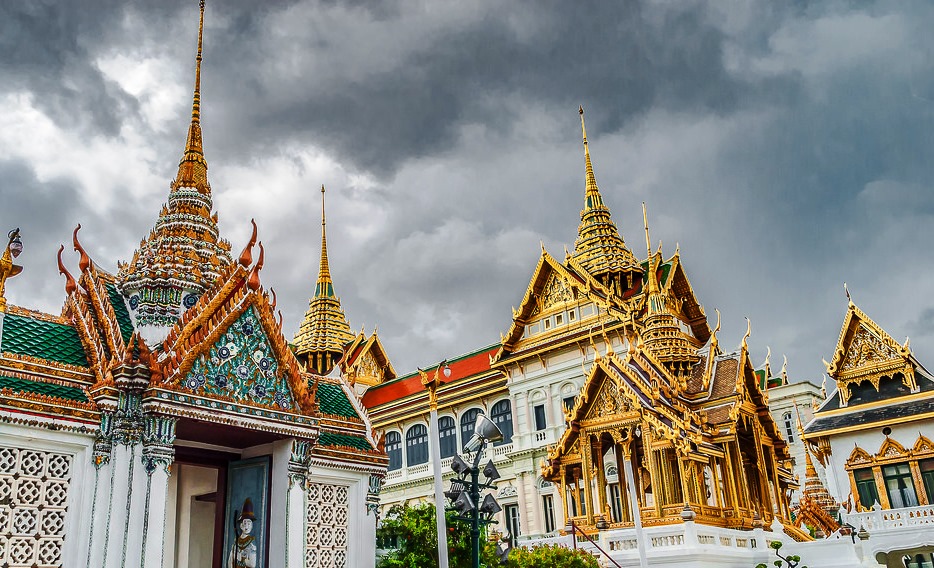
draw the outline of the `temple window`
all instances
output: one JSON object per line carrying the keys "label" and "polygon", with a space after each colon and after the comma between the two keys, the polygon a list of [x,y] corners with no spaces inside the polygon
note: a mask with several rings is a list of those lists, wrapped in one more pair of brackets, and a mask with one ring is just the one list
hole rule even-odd
{"label": "temple window", "polygon": [[929,503],[934,503],[934,459],[927,459],[919,462],[919,468],[921,473],[923,484]]}
{"label": "temple window", "polygon": [[385,449],[389,459],[388,470],[391,471],[401,469],[402,463],[401,434],[398,432],[393,431],[386,434],[385,443]]}
{"label": "temple window", "polygon": [[574,322],[577,318],[577,314],[576,310],[570,310],[568,313],[568,318],[569,322]]}
{"label": "temple window", "polygon": [[502,440],[494,444],[499,445],[511,443],[513,434],[513,425],[511,407],[509,399],[505,399],[494,404],[491,410],[491,417],[493,421],[503,434]]}
{"label": "temple window", "polygon": [[545,330],[547,330],[551,328],[552,327],[552,323],[551,318],[548,318],[543,320],[543,325]]}
{"label": "temple window", "polygon": [[782,418],[784,425],[787,441],[789,443],[795,443],[794,434],[794,425],[792,419],[792,414],[790,411],[783,414]]}
{"label": "temple window", "polygon": [[428,443],[427,428],[422,424],[418,424],[411,427],[406,434],[406,460],[409,467],[420,464],[427,463],[428,459]]}
{"label": "temple window", "polygon": [[519,509],[517,504],[513,504],[511,505],[506,505],[505,508],[506,525],[509,535],[514,538],[520,535]]}
{"label": "temple window", "polygon": [[536,431],[540,431],[544,430],[547,426],[547,424],[544,404],[541,404],[534,406],[533,410],[534,418],[534,426]]}
{"label": "temple window", "polygon": [[553,498],[553,495],[542,495],[542,508],[545,532],[548,533],[555,531],[555,522]]}
{"label": "temple window", "polygon": [[885,486],[892,508],[897,508],[917,506],[918,502],[915,490],[910,467],[907,463],[901,463],[892,465],[884,466],[882,470]]}
{"label": "temple window", "polygon": [[441,458],[452,457],[457,451],[456,427],[454,419],[448,416],[440,417],[438,422],[439,428],[440,450]]}
{"label": "temple window", "polygon": [[471,408],[465,412],[461,417],[460,422],[461,435],[462,445],[465,445],[473,435],[476,421],[478,416],[484,412],[478,408]]}
{"label": "temple window", "polygon": [[556,314],[555,317],[555,325],[558,326],[563,324],[563,314]]}
{"label": "temple window", "polygon": [[861,506],[866,509],[871,508],[878,500],[878,492],[871,467],[854,471],[853,473]]}

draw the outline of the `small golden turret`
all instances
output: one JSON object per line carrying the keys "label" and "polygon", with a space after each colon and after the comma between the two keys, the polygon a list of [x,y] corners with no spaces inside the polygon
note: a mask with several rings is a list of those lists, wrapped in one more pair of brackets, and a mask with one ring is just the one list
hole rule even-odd
{"label": "small golden turret", "polygon": [[354,338],[340,304],[340,299],[335,296],[329,267],[326,234],[325,200],[325,188],[322,184],[321,191],[322,207],[321,211],[322,229],[319,271],[314,295],[294,340],[296,354],[301,358],[307,360],[308,367],[321,375],[327,375],[341,358],[345,347]]}
{"label": "small golden turret", "polygon": [[576,262],[604,284],[619,291],[628,288],[632,283],[636,272],[641,273],[641,269],[632,253],[627,247],[616,226],[611,219],[610,212],[603,202],[594,174],[586,132],[583,107],[579,107],[581,122],[585,163],[585,202],[574,250],[571,256]]}
{"label": "small golden turret", "polygon": [[179,164],[178,174],[172,185],[173,190],[181,187],[196,188],[201,194],[210,193],[210,186],[207,179],[207,163],[203,154],[202,135],[200,120],[200,85],[203,39],[204,9],[205,5],[204,0],[200,1],[200,13],[198,43],[196,60],[195,81],[191,117],[184,154]]}

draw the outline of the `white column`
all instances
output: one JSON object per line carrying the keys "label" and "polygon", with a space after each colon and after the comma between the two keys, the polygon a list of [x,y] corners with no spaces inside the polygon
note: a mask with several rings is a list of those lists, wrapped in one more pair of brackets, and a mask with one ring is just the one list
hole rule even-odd
{"label": "white column", "polygon": [[130,474],[132,466],[132,453],[131,446],[123,443],[116,443],[112,453],[112,491],[109,506],[107,530],[105,537],[106,546],[103,566],[107,568],[122,568],[123,564],[124,540],[126,528],[126,523],[130,506]]}
{"label": "white column", "polygon": [[302,568],[304,564],[305,526],[306,493],[303,486],[305,481],[303,476],[300,480],[291,481],[288,492],[286,527],[287,568]]}
{"label": "white column", "polygon": [[167,467],[157,466],[149,476],[149,504],[147,514],[144,557],[143,568],[162,568],[164,563],[165,549],[166,517],[168,494],[169,474]]}
{"label": "white column", "polygon": [[286,568],[303,568],[305,563],[305,535],[307,529],[305,525],[307,502],[307,496],[306,491],[309,466],[309,454],[311,443],[307,440],[292,440],[289,460],[287,465],[288,471],[288,484],[286,500],[285,523],[285,561]]}
{"label": "white column", "polygon": [[437,549],[440,568],[448,568],[449,564],[446,526],[445,517],[445,498],[443,492],[440,450],[440,443],[438,417],[436,404],[433,404],[430,411],[430,441],[429,446],[434,476],[434,492],[436,512]]}
{"label": "white column", "polygon": [[645,568],[648,566],[646,552],[644,534],[641,519],[641,511],[638,502],[631,459],[627,456],[624,460],[624,469],[631,509],[633,513],[640,564],[640,568]]}
{"label": "white column", "polygon": [[[146,443],[141,460],[141,473],[145,474],[147,483],[146,487],[144,519],[142,527],[142,538],[141,547],[143,568],[163,568],[165,560],[165,549],[166,520],[169,495],[170,466],[174,460],[175,419],[161,416],[147,416],[145,420],[144,439]],[[127,564],[134,568],[138,563]]]}
{"label": "white column", "polygon": [[87,566],[103,566],[104,556],[113,481],[113,465],[111,461],[110,449],[108,445],[106,453],[95,451],[94,490],[87,562]]}
{"label": "white column", "polygon": [[133,446],[131,481],[129,500],[129,510],[124,541],[124,561],[123,566],[135,568],[142,565],[143,547],[143,532],[147,514],[146,509],[147,492],[149,483],[148,475],[143,464],[142,444],[137,444]]}
{"label": "white column", "polygon": [[[526,498],[527,482],[527,477],[526,472],[519,472],[517,475],[517,504],[520,512],[519,523],[520,534],[531,534],[532,525]],[[512,535],[517,538],[520,535]]]}

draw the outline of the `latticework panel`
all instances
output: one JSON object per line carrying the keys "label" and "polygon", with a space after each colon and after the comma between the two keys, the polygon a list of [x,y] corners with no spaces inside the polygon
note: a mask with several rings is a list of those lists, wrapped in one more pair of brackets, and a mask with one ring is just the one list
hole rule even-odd
{"label": "latticework panel", "polygon": [[305,566],[307,568],[347,568],[347,550],[349,514],[348,487],[345,486],[308,482],[308,494]]}
{"label": "latticework panel", "polygon": [[64,535],[67,495],[71,473],[71,455],[28,449],[0,446],[0,566],[7,568],[54,568],[62,566],[62,550]]}

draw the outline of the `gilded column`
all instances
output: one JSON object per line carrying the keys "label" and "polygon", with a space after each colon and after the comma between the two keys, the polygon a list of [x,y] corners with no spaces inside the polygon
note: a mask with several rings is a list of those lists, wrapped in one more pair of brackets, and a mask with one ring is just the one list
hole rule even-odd
{"label": "gilded column", "polygon": [[594,524],[594,503],[593,498],[591,470],[593,466],[592,451],[589,434],[582,428],[580,432],[580,438],[582,458],[582,472],[584,479],[584,485],[586,517],[586,522],[589,526]]}

